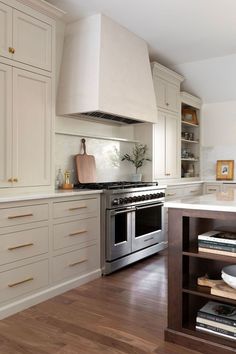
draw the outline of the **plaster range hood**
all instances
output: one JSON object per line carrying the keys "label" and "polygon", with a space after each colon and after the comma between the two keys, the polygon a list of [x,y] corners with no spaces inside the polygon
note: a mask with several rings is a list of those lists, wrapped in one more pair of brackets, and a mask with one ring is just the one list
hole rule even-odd
{"label": "plaster range hood", "polygon": [[57,115],[81,118],[85,117],[112,121],[124,124],[131,124],[143,122],[157,123],[157,110],[147,46],[146,42],[135,35],[109,18],[101,14],[97,14],[67,25],[66,29],[57,100]]}

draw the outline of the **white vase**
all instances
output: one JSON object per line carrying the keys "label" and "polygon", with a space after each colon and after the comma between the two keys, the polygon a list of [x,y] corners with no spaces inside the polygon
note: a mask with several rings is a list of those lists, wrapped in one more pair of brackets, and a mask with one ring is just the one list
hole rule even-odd
{"label": "white vase", "polygon": [[142,178],[142,174],[140,173],[138,174],[133,174],[131,177],[131,181],[134,182],[141,182]]}

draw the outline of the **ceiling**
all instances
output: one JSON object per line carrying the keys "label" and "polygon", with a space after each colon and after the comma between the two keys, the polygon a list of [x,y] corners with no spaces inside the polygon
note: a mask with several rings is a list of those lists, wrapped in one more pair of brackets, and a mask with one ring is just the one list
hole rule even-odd
{"label": "ceiling", "polygon": [[236,52],[236,0],[46,0],[67,12],[65,19],[68,22],[100,12],[110,17],[133,32],[147,41],[149,45],[151,60],[157,60],[163,64],[171,66],[178,64],[202,60],[216,57],[229,55]]}

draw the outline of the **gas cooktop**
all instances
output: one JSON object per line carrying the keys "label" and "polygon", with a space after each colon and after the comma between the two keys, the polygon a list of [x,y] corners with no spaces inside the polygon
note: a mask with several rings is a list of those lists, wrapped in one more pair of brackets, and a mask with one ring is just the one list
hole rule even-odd
{"label": "gas cooktop", "polygon": [[145,187],[158,186],[158,182],[137,182],[123,181],[120,181],[116,182],[110,182],[90,183],[79,183],[74,185],[74,188],[79,189],[90,189],[97,190],[95,189],[113,190],[120,189],[141,188]]}

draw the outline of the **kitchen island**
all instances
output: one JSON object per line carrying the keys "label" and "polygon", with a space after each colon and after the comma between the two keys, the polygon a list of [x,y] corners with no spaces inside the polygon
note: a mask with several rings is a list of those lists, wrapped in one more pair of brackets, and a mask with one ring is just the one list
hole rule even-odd
{"label": "kitchen island", "polygon": [[218,229],[236,232],[236,194],[232,190],[226,193],[220,193],[209,195],[205,195],[164,203],[168,209],[169,231],[168,285],[168,324],[165,334],[165,340],[196,350],[200,351],[205,354],[229,354],[236,353],[236,339],[226,338],[218,334],[206,333],[196,330],[196,319],[198,311],[206,304],[210,301],[214,301],[228,305],[236,306],[236,300],[218,296],[211,294],[210,288],[197,285],[197,278],[203,276],[207,273],[216,273],[220,274],[223,267],[227,265],[236,264],[236,257],[214,253],[198,252],[198,234],[213,230]]}

